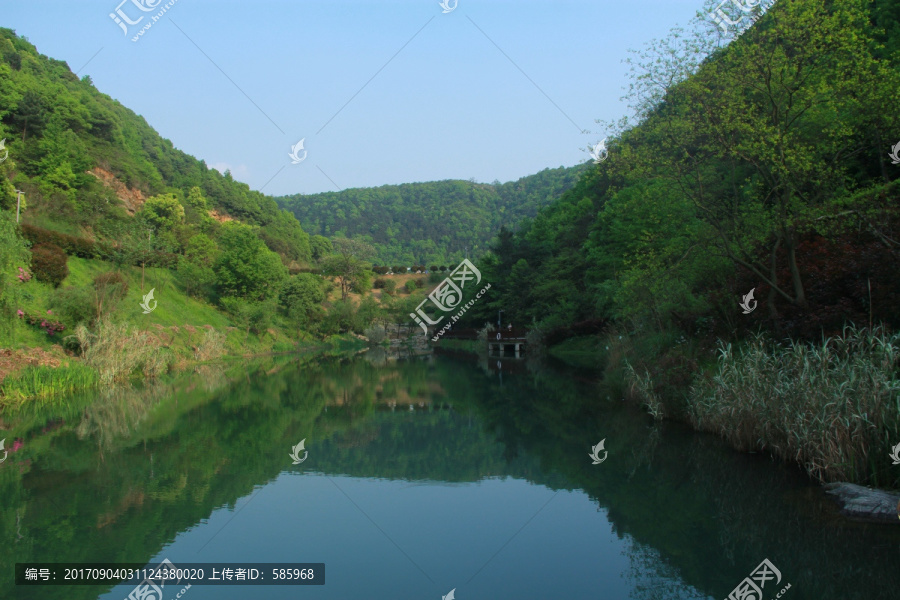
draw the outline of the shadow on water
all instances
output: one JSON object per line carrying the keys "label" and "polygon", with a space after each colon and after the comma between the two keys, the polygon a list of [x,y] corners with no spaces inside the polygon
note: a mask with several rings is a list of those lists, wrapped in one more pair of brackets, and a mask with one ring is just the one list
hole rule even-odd
{"label": "shadow on water", "polygon": [[[656,424],[580,374],[544,368],[539,361],[502,361],[452,356],[397,356],[380,349],[356,357],[321,360],[274,360],[262,365],[205,366],[186,379],[69,398],[62,406],[2,415],[0,436],[22,441],[0,468],[0,598],[95,599],[111,587],[14,588],[11,576],[15,562],[147,562],[179,535],[275,479],[290,465],[285,452],[301,439],[315,440],[316,469],[324,474],[406,481],[413,485],[441,482],[460,484],[505,476],[558,490],[583,490],[606,516],[615,534],[626,540],[630,568],[624,573],[633,599],[724,597],[766,557],[776,565],[791,588],[785,598],[891,598],[900,590],[900,528],[845,522],[815,484],[795,469],[761,456],[734,453],[714,438],[671,424]],[[588,453],[603,438],[609,455],[601,465],[592,465]]]}

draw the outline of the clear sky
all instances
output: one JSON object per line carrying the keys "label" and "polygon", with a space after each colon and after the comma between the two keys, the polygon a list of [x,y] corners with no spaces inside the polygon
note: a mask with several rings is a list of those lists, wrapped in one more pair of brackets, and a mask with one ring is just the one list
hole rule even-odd
{"label": "clear sky", "polygon": [[[174,4],[135,43],[131,39],[169,0],[69,0],[0,0],[0,24],[28,38],[42,54],[64,61],[81,76],[90,75],[96,87],[140,115],[176,147],[269,194],[313,193],[344,188],[448,179],[513,180],[548,167],[570,166],[590,159],[585,148],[607,136],[594,119],[615,120],[629,112],[621,99],[627,85],[627,51],[666,35],[673,26],[687,24],[703,6],[703,0],[459,0],[454,10],[445,14],[437,0],[174,0]],[[118,7],[129,20],[144,19],[125,33],[109,16]],[[305,160],[292,165],[290,147],[304,138]],[[144,13],[136,5],[155,7]]]}

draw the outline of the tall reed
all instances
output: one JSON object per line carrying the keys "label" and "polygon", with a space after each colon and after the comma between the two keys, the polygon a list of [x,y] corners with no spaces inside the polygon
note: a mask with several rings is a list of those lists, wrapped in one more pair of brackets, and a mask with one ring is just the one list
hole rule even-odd
{"label": "tall reed", "polygon": [[98,372],[94,369],[79,363],[56,367],[38,366],[28,366],[16,375],[12,375],[5,378],[0,386],[0,405],[16,405],[28,399],[45,399],[55,395],[92,387],[98,384],[99,380]]}
{"label": "tall reed", "polygon": [[140,369],[146,377],[154,377],[166,372],[169,367],[169,358],[163,348],[160,339],[150,332],[133,328],[124,323],[115,323],[105,319],[98,322],[97,333],[92,333],[82,325],[76,327],[74,336],[80,344],[85,362],[99,371],[101,383],[105,384],[126,379],[136,370]]}
{"label": "tall reed", "polygon": [[759,335],[737,355],[729,344],[720,343],[718,372],[710,379],[701,380],[692,387],[689,405],[691,419],[697,428],[718,433],[742,450],[764,450],[801,464],[810,475],[822,481],[851,481],[859,483],[875,483],[888,464],[891,442],[900,443],[900,378],[897,371],[900,354],[900,334],[890,335],[877,326],[874,330],[846,327],[840,336],[826,339],[815,345],[796,343],[772,344]]}

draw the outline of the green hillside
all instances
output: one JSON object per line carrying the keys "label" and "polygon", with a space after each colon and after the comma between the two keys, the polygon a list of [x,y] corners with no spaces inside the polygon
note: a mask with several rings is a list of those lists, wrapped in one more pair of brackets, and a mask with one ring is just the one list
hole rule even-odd
{"label": "green hillside", "polygon": [[[186,209],[186,222],[204,230],[215,230],[216,223],[200,212],[206,208],[254,227],[258,236],[287,262],[309,260],[309,238],[292,215],[280,210],[272,199],[208,167],[204,163],[174,148],[171,142],[158,135],[143,118],[96,89],[87,76],[79,79],[65,63],[40,54],[32,44],[11,30],[0,28],[0,140],[5,138],[10,157],[0,165],[0,209],[15,208],[15,187],[24,190],[27,204],[23,220],[68,233],[102,237],[116,228],[126,216],[138,211],[148,197],[172,193]],[[183,250],[189,229],[170,231],[169,250]],[[195,204],[188,207],[191,188],[199,189]],[[206,203],[197,204],[201,195]]]}
{"label": "green hillside", "polygon": [[378,249],[378,260],[383,264],[428,264],[454,262],[464,257],[481,255],[502,226],[513,227],[525,217],[533,217],[537,211],[574,186],[581,174],[589,168],[586,164],[545,170],[512,182],[487,184],[455,180],[385,186],[308,195],[295,195],[277,198],[279,204],[293,213],[308,232],[329,237],[337,235],[364,238]]}

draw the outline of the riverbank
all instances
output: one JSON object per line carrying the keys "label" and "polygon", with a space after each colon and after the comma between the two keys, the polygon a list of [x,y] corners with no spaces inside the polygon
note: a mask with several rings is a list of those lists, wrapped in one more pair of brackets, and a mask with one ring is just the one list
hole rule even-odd
{"label": "riverbank", "polygon": [[840,334],[817,343],[777,342],[761,335],[733,344],[717,340],[687,338],[679,334],[640,334],[611,330],[599,335],[571,338],[548,349],[550,355],[569,364],[598,371],[610,391],[643,408],[653,419],[681,421],[698,431],[715,433],[740,452],[763,453],[797,464],[820,483],[845,482],[891,490],[900,488],[900,471],[889,458],[900,437],[900,336],[877,327],[871,330],[848,327]]}
{"label": "riverbank", "polygon": [[[267,346],[258,342],[252,346],[244,345],[239,338],[248,339],[249,333],[230,331],[220,332],[211,327],[202,328],[202,337],[196,342],[197,329],[192,326],[160,328],[156,332],[134,328],[124,324],[101,324],[97,334],[81,331],[81,337],[92,336],[92,340],[82,339],[82,356],[72,355],[56,344],[50,348],[0,349],[0,409],[36,401],[47,401],[60,394],[86,390],[102,385],[125,384],[138,380],[152,380],[164,374],[175,374],[203,365],[229,361],[299,353],[324,354],[335,351],[357,351],[365,347],[365,342],[351,336],[335,336],[323,341],[306,340],[289,342],[273,330],[271,343]],[[239,352],[247,347],[254,348],[257,352]]]}

